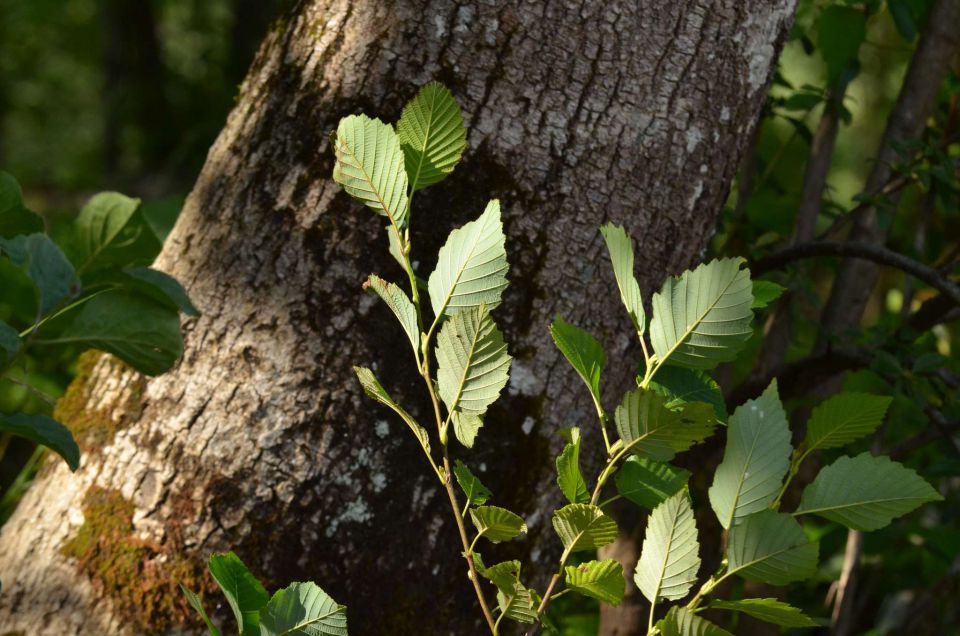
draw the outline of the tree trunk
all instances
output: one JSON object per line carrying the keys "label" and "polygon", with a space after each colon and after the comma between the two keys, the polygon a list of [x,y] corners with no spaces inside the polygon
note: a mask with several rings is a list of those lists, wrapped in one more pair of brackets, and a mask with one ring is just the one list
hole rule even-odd
{"label": "tree trunk", "polygon": [[590,399],[551,344],[546,326],[558,312],[603,340],[611,362],[605,376],[605,396],[611,406],[632,381],[638,356],[597,229],[606,219],[625,223],[638,241],[639,273],[647,295],[668,275],[699,261],[762,103],[771,71],[792,19],[794,0],[486,4],[315,0],[301,3],[271,30],[157,265],[184,281],[204,315],[186,324],[186,352],[176,371],[146,382],[109,359],[90,358],[57,412],[81,433],[88,450],[76,475],[50,462],[0,536],[0,624],[32,634],[164,633],[175,629],[186,610],[171,579],[210,590],[200,572],[207,553],[232,547],[271,587],[310,577],[348,607],[352,634],[482,633],[447,504],[402,424],[364,398],[349,367],[372,363],[388,388],[416,414],[427,410],[407,357],[394,355],[402,337],[386,310],[361,293],[360,283],[371,270],[399,282],[402,273],[387,254],[382,224],[343,193],[330,177],[333,159],[328,137],[340,117],[361,110],[393,121],[419,85],[435,77],[449,85],[463,106],[469,130],[467,155],[451,179],[417,197],[412,229],[420,275],[427,275],[448,230],[478,215],[489,197],[503,201],[512,282],[499,313],[515,361],[509,389],[489,414],[476,451],[462,454],[495,493],[497,502],[526,516],[530,536],[494,551],[533,563],[524,574],[543,580],[559,553],[548,513],[559,500],[552,469],[560,427],[578,424],[588,430],[585,464],[600,460]]}

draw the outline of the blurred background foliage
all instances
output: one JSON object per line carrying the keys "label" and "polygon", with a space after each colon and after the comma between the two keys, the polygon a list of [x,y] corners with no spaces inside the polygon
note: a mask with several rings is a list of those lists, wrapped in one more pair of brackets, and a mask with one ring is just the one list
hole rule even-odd
{"label": "blurred background foliage", "polygon": [[[269,24],[289,3],[283,0],[0,0],[0,167],[21,181],[27,206],[44,216],[53,235],[95,190],[115,189],[144,199],[149,213],[173,221],[231,107],[250,61]],[[783,53],[764,116],[721,217],[711,253],[756,258],[789,243],[794,232],[812,140],[823,117],[834,108],[840,124],[815,225],[816,236],[833,227],[858,203],[931,4],[930,0],[872,0],[865,2],[801,0],[793,33]],[[931,479],[948,499],[865,537],[854,633],[960,633],[924,630],[923,623],[957,626],[960,594],[960,445],[958,441],[958,321],[944,322],[906,341],[892,338],[905,319],[936,292],[907,279],[901,272],[887,267],[868,307],[862,331],[850,338],[874,352],[871,361],[846,377],[845,388],[896,396],[886,429],[873,443]],[[880,209],[881,222],[891,226],[887,247],[948,273],[955,272],[959,248],[957,103],[960,89],[956,59],[922,139],[902,149],[895,173],[908,178],[898,201]],[[814,259],[802,268],[767,276],[791,289],[792,335],[784,361],[800,360],[813,350],[818,333],[818,319],[836,271],[836,259]],[[24,377],[37,391],[9,382],[0,383],[0,411],[47,412],[70,380],[78,351],[66,350],[46,357],[42,350],[25,360]],[[839,577],[847,535],[841,527],[812,524],[807,530],[820,538],[822,567],[817,579],[791,591],[791,600],[819,617],[830,614],[825,602]],[[35,470],[38,455],[28,443],[14,439],[0,459],[0,523],[7,516]],[[596,633],[596,606],[567,597],[556,604],[567,612],[559,627],[567,635]],[[764,333],[758,330],[751,350],[717,377],[730,390],[752,374]],[[802,413],[814,399],[798,395],[791,406]],[[772,308],[758,318],[769,321]]]}

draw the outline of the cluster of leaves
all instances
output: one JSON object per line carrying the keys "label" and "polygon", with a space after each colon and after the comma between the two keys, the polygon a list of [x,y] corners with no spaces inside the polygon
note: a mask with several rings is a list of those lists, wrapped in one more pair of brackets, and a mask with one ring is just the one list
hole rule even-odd
{"label": "cluster of leaves", "polygon": [[[463,461],[450,465],[448,427],[465,448],[474,447],[486,411],[508,381],[510,357],[490,310],[501,302],[508,267],[499,204],[492,200],[478,219],[452,231],[426,284],[417,277],[410,262],[411,199],[417,190],[448,175],[463,152],[465,132],[456,102],[444,87],[430,83],[404,108],[396,133],[391,125],[360,115],[342,119],[336,137],[334,177],[347,192],[387,218],[391,252],[409,276],[411,294],[373,274],[363,286],[384,299],[409,338],[418,371],[432,400],[443,461],[434,461],[429,431],[393,399],[369,368],[356,368],[362,387],[371,398],[395,411],[414,433],[436,475],[447,488],[479,601],[494,635],[503,619],[549,627],[545,611],[558,586],[613,605],[621,603],[626,583],[621,563],[608,559],[567,566],[571,554],[596,550],[615,541],[619,529],[599,498],[612,477],[619,496],[652,510],[633,581],[650,603],[650,632],[663,634],[726,633],[697,614],[705,597],[730,575],[780,586],[809,577],[816,570],[818,550],[794,517],[811,514],[858,529],[873,530],[939,496],[921,477],[893,461],[867,454],[842,458],[824,469],[804,491],[800,505],[792,514],[779,511],[780,500],[804,459],[815,450],[841,447],[875,430],[882,420],[889,400],[868,395],[841,395],[822,404],[811,416],[806,441],[795,451],[775,381],[757,398],[741,406],[728,418],[718,387],[706,371],[735,358],[752,334],[753,307],[766,305],[783,290],[773,283],[753,283],[739,258],[715,260],[667,280],[651,300],[652,318],[648,322],[634,268],[633,243],[623,228],[609,224],[602,229],[621,296],[645,356],[636,389],[627,392],[612,415],[617,438],[612,439],[599,385],[607,356],[596,338],[558,317],[550,328],[554,341],[586,385],[595,404],[607,462],[590,487],[580,469],[581,435],[577,427],[562,431],[567,443],[556,461],[558,486],[569,503],[553,513],[552,524],[563,547],[558,571],[542,595],[522,582],[519,560],[487,565],[475,547],[481,538],[495,543],[516,538],[528,529],[519,514],[487,503],[493,495]],[[687,480],[691,474],[668,463],[676,456],[709,437],[726,424],[727,447],[707,496],[729,538],[724,563],[684,607],[674,606],[656,626],[653,619],[657,602],[685,599],[699,578],[699,547]],[[710,607],[740,612],[785,626],[812,626],[817,623],[786,603],[770,599],[711,602]],[[489,611],[477,574],[496,587],[499,617]],[[418,288],[428,291],[434,318],[426,322]],[[468,500],[461,511],[451,484],[454,477]],[[432,378],[431,343],[436,335],[437,381]],[[463,526],[467,512],[477,532],[470,542]]]}
{"label": "cluster of leaves", "polygon": [[[195,317],[198,313],[181,285],[169,275],[147,266],[159,252],[164,231],[143,214],[140,201],[115,192],[98,193],[86,204],[59,243],[46,233],[43,219],[25,207],[19,185],[12,176],[0,172],[0,278],[3,282],[0,310],[0,379],[29,385],[29,376],[17,368],[29,348],[57,346],[74,350],[92,348],[111,353],[144,374],[157,375],[170,369],[183,351],[179,311]],[[79,466],[80,451],[69,429],[45,414],[0,413],[0,432],[30,439],[59,453],[73,471]]]}
{"label": "cluster of leaves", "polygon": [[[239,636],[347,636],[346,607],[338,604],[325,592],[312,582],[294,582],[270,596],[260,582],[248,569],[238,556],[231,552],[223,554],[214,554],[209,558],[208,569],[226,598],[235,619]],[[181,589],[191,605],[201,616],[211,636],[221,636],[221,631],[213,622],[196,593],[181,584]]]}

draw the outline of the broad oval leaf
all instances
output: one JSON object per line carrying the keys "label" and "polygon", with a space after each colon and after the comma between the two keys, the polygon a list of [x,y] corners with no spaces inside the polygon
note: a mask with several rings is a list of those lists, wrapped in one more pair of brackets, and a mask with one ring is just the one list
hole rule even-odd
{"label": "broad oval leaf", "polygon": [[514,513],[501,507],[491,506],[478,506],[470,510],[471,519],[479,535],[495,543],[512,539],[527,531],[527,527],[523,519]]}
{"label": "broad oval leaf", "polygon": [[767,508],[778,495],[784,477],[790,468],[791,438],[787,419],[777,392],[777,384],[774,380],[759,398],[748,401],[736,409],[729,422],[724,457],[715,474],[713,483],[709,490],[710,503],[723,527],[729,529],[736,520],[750,514]]}
{"label": "broad oval leaf", "polygon": [[689,610],[679,606],[672,606],[663,620],[657,623],[661,636],[733,636],[732,634]]}
{"label": "broad oval leaf", "polygon": [[659,368],[649,384],[650,389],[668,398],[667,407],[672,408],[691,402],[702,402],[710,404],[721,422],[725,422],[728,417],[726,406],[722,393],[716,381],[705,371],[672,366],[665,366]]}
{"label": "broad oval leaf", "polygon": [[406,170],[413,192],[443,180],[457,165],[466,146],[466,130],[459,106],[449,90],[439,82],[430,82],[421,88],[415,98],[404,107],[396,129],[405,158]]}
{"label": "broad oval leaf", "polygon": [[656,393],[641,388],[625,393],[622,403],[615,410],[615,420],[618,432],[625,448],[632,453],[660,461],[669,461],[678,453],[686,450],[710,436],[716,424],[716,419],[712,408],[704,403],[685,403],[679,411],[666,408],[667,399]]}
{"label": "broad oval leaf", "polygon": [[625,461],[615,475],[615,482],[618,494],[642,507],[652,510],[670,497],[681,491],[690,478],[690,472],[667,463],[655,461],[644,457],[632,456]]}
{"label": "broad oval leaf", "polygon": [[392,126],[377,119],[372,119],[363,114],[349,116],[340,120],[336,133],[334,148],[336,157],[333,175],[334,180],[342,185],[346,192],[379,214],[386,216],[397,229],[402,230],[407,223],[408,201],[407,189],[408,180],[404,165],[404,157],[399,140]]}
{"label": "broad oval leaf", "polygon": [[800,526],[790,515],[766,509],[740,519],[730,530],[727,553],[728,563],[728,573],[738,575],[747,580],[767,583],[773,585],[785,585],[791,582],[806,579],[814,574],[817,566],[818,545],[809,541]]}
{"label": "broad oval leaf", "polygon": [[208,568],[227,599],[238,625],[241,636],[254,636],[260,633],[260,612],[268,603],[269,597],[263,586],[249,570],[236,554],[230,552],[223,554],[214,554],[209,558]]}
{"label": "broad oval leaf", "polygon": [[866,531],[879,529],[889,524],[893,518],[901,516],[927,502],[941,500],[941,496],[922,478],[913,471],[883,456],[875,457],[866,452],[854,457],[842,457],[832,464],[821,470],[814,480],[803,492],[800,504],[795,514],[815,514],[853,529]]}
{"label": "broad oval leaf", "polygon": [[75,343],[110,352],[145,375],[156,375],[168,371],[182,354],[183,347],[179,317],[176,311],[143,297],[118,291],[109,291],[93,297],[82,306],[79,313],[57,338],[43,341],[47,343]]}
{"label": "broad oval leaf", "polygon": [[657,506],[649,517],[640,558],[636,566],[634,579],[637,586],[647,599],[653,603],[661,599],[678,600],[686,596],[696,581],[701,562],[699,555],[698,533],[687,490],[682,490]]}
{"label": "broad oval leaf", "polygon": [[587,503],[590,498],[579,464],[579,457],[581,437],[579,429],[574,427],[566,430],[568,443],[556,460],[557,476],[557,482],[561,491],[570,503]]}
{"label": "broad oval leaf", "polygon": [[491,310],[500,304],[502,294],[508,283],[506,277],[508,269],[499,200],[492,200],[478,219],[452,231],[443,247],[439,251],[437,267],[429,277],[428,286],[431,303],[435,316],[451,316],[463,311],[476,308],[484,304]]}
{"label": "broad oval leaf", "polygon": [[556,345],[586,385],[590,392],[597,410],[600,414],[604,413],[600,397],[600,380],[606,357],[602,345],[589,333],[577,327],[566,322],[558,315],[550,326],[550,333]]}
{"label": "broad oval leaf", "polygon": [[561,540],[566,551],[570,553],[579,551],[596,549],[609,544],[616,540],[618,533],[618,528],[614,520],[603,512],[598,506],[586,504],[570,504],[554,512],[552,520],[553,526]]}
{"label": "broad oval leaf", "polygon": [[642,299],[641,291],[634,273],[634,254],[632,241],[622,226],[607,224],[600,229],[606,244],[611,260],[622,301],[633,323],[638,336],[642,337],[644,332],[646,319]]}
{"label": "broad oval leaf", "polygon": [[143,254],[141,259],[137,259],[136,250],[130,251],[130,247],[139,240],[148,239],[152,243],[158,243],[142,221],[138,223],[134,217],[140,209],[141,201],[116,192],[104,192],[94,195],[81,210],[74,224],[77,251],[76,258],[77,270],[88,271],[120,264],[127,264],[132,260],[149,262],[151,254]]}
{"label": "broad oval leaf", "polygon": [[430,445],[428,431],[421,425],[404,409],[396,403],[384,388],[370,369],[363,367],[353,367],[366,395],[397,413],[403,420],[414,435],[426,453],[430,455]]}
{"label": "broad oval leaf", "polygon": [[485,305],[467,311],[463,311],[445,322],[437,338],[436,356],[438,363],[437,381],[440,395],[450,413],[458,411],[482,415],[497,398],[508,380],[511,360],[502,335]]}
{"label": "broad oval leaf", "polygon": [[599,560],[593,560],[574,566],[565,566],[565,580],[567,588],[584,595],[617,607],[622,601],[624,596],[626,583],[621,563],[613,559]]}
{"label": "broad oval leaf", "polygon": [[40,233],[26,235],[22,235],[9,239],[0,238],[0,253],[5,253],[12,263],[23,270],[32,281],[37,291],[40,314],[47,314],[69,296],[76,282],[76,274],[73,266],[60,249],[47,235]]}
{"label": "broad oval leaf", "polygon": [[457,481],[467,498],[467,506],[483,505],[492,495],[491,491],[484,486],[481,482],[460,459],[455,461],[453,472]]}
{"label": "broad oval leaf", "polygon": [[756,599],[746,599],[734,601],[716,600],[710,603],[709,609],[720,609],[741,612],[759,620],[790,628],[819,627],[818,623],[806,615],[799,609],[773,598],[758,598]]}
{"label": "broad oval leaf", "polygon": [[752,288],[749,271],[740,269],[741,259],[720,259],[701,265],[694,270],[685,272],[678,278],[669,278],[652,300],[653,316],[650,326],[651,342],[659,362],[697,369],[711,369],[721,362],[733,360],[752,333],[750,325],[752,317]]}
{"label": "broad oval leaf", "polygon": [[419,360],[420,350],[420,328],[415,307],[404,291],[394,283],[390,283],[372,273],[364,284],[364,288],[370,290],[382,299],[395,316],[407,335],[413,349],[415,358]]}
{"label": "broad oval leaf", "polygon": [[171,309],[180,311],[189,316],[199,316],[200,312],[192,302],[183,286],[173,277],[161,271],[146,267],[135,266],[121,269],[107,269],[84,277],[83,282],[84,287],[110,286],[144,296]]}
{"label": "broad oval leaf", "polygon": [[476,413],[458,411],[454,411],[451,416],[451,421],[455,435],[462,445],[468,448],[473,448],[476,437],[484,424],[482,416]]}
{"label": "broad oval leaf", "polygon": [[786,290],[786,288],[772,281],[758,280],[754,280],[752,284],[752,297],[753,295],[752,309],[758,309],[765,308],[772,302],[781,296]]}
{"label": "broad oval leaf", "polygon": [[72,471],[76,471],[79,465],[80,451],[72,434],[64,425],[45,415],[37,414],[0,414],[0,432],[7,433],[29,439],[58,453],[66,462]]}
{"label": "broad oval leaf", "polygon": [[807,433],[805,443],[805,453],[818,449],[826,449],[842,447],[874,432],[882,423],[892,398],[861,393],[840,393],[827,400],[814,409],[807,423]]}
{"label": "broad oval leaf", "polygon": [[261,636],[348,636],[347,625],[346,607],[337,603],[317,585],[311,582],[296,582],[276,592],[262,612],[260,620]]}

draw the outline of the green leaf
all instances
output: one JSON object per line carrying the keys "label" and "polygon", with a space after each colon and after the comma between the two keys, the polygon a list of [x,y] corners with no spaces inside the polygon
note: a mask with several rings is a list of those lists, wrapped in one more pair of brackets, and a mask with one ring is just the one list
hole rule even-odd
{"label": "green leaf", "polygon": [[752,307],[754,309],[766,308],[772,302],[781,296],[786,290],[786,288],[774,282],[761,280],[755,280],[752,284],[752,294],[753,298]]}
{"label": "green leaf", "polygon": [[391,125],[361,114],[349,116],[340,120],[336,134],[334,147],[336,158],[333,174],[334,180],[342,185],[347,193],[379,214],[387,217],[399,231],[407,224],[408,202],[407,188],[408,180],[404,165],[404,159],[399,140]]}
{"label": "green leaf", "polygon": [[833,5],[822,9],[817,21],[817,47],[827,65],[829,82],[834,82],[849,68],[857,63],[859,49],[865,38],[867,17],[865,12],[851,7]]}
{"label": "green leaf", "polygon": [[75,240],[77,250],[75,262],[79,271],[93,271],[107,267],[128,265],[136,262],[149,263],[160,248],[160,243],[142,217],[140,200],[114,192],[103,192],[93,196],[81,210],[74,224]]}
{"label": "green leaf", "polygon": [[448,89],[438,82],[430,82],[421,88],[416,97],[404,107],[396,129],[405,158],[406,169],[413,192],[443,180],[457,165],[466,146],[466,130],[458,104]]}
{"label": "green leaf", "polygon": [[394,283],[388,283],[377,275],[371,274],[365,283],[364,288],[372,291],[382,299],[393,313],[406,333],[414,352],[416,358],[419,359],[420,351],[420,330],[415,307],[404,291]]}
{"label": "green leaf", "polygon": [[317,585],[311,582],[294,582],[287,587],[276,592],[261,613],[260,626],[262,636],[348,636],[346,607],[337,603]]}
{"label": "green leaf", "polygon": [[720,609],[741,612],[759,620],[790,628],[819,627],[818,623],[804,614],[801,610],[773,598],[759,598],[757,599],[746,599],[734,601],[716,600],[710,603],[709,609]]}
{"label": "green leaf", "polygon": [[66,462],[72,471],[76,471],[79,465],[80,451],[72,434],[64,425],[45,415],[36,414],[32,415],[22,414],[0,414],[0,431],[25,438],[47,447],[59,454]]}
{"label": "green leaf", "polygon": [[17,236],[11,239],[0,238],[0,252],[5,253],[14,265],[24,270],[34,284],[38,294],[38,305],[41,314],[47,314],[69,295],[76,281],[75,271],[72,265],[60,249],[46,234],[34,234]]}
{"label": "green leaf", "polygon": [[603,414],[603,409],[600,397],[600,380],[602,371],[606,361],[606,357],[602,346],[594,337],[587,332],[566,322],[558,315],[550,326],[550,332],[555,344],[587,386],[591,394],[598,413]]}
{"label": "green leaf", "polygon": [[596,549],[614,542],[618,535],[618,528],[614,520],[603,512],[598,506],[586,504],[570,504],[554,512],[552,523],[567,552],[573,552]]}
{"label": "green leaf", "polygon": [[369,368],[355,366],[354,370],[367,396],[396,412],[408,426],[426,453],[430,455],[430,445],[428,431],[422,426],[405,410],[394,401]]}
{"label": "green leaf", "polygon": [[192,608],[197,611],[207,626],[208,632],[211,636],[221,636],[220,630],[214,625],[206,611],[199,597],[193,591],[181,584],[179,584],[180,589],[187,599]]}
{"label": "green leaf", "polygon": [[669,461],[678,453],[686,450],[710,436],[716,424],[713,408],[703,403],[685,403],[680,411],[666,408],[666,398],[651,391],[639,389],[626,393],[621,403],[615,411],[615,420],[618,432],[626,448],[635,454],[659,461]]}
{"label": "green leaf", "polygon": [[703,402],[711,405],[720,421],[726,421],[728,415],[725,402],[719,386],[713,378],[704,371],[672,366],[665,366],[658,369],[649,385],[650,389],[671,399],[665,404],[669,409],[690,402]]}
{"label": "green leaf", "polygon": [[807,423],[807,433],[805,443],[805,453],[818,449],[826,449],[842,447],[874,432],[882,422],[893,398],[861,393],[842,393],[832,397],[814,409]]}
{"label": "green leaf", "polygon": [[0,237],[10,238],[14,236],[37,233],[42,233],[44,229],[43,219],[24,207],[22,199],[22,193],[19,185],[15,178],[5,172],[0,171]]}
{"label": "green leaf", "polygon": [[508,283],[506,277],[508,269],[499,200],[491,200],[479,218],[451,232],[444,246],[440,249],[436,268],[429,277],[428,286],[432,306],[435,316],[451,316],[463,311],[476,308],[484,304],[491,310],[500,304],[502,294]]}
{"label": "green leaf", "polygon": [[222,554],[213,554],[209,559],[207,567],[225,595],[237,622],[241,636],[253,636],[260,631],[260,612],[267,605],[269,597],[265,589],[235,553],[230,552]]}
{"label": "green leaf", "polygon": [[437,338],[436,356],[438,364],[437,378],[439,393],[450,413],[457,411],[482,415],[497,398],[508,380],[511,360],[502,335],[485,305],[461,312],[445,322]]}
{"label": "green leaf", "polygon": [[536,619],[536,608],[532,591],[523,586],[519,579],[521,565],[519,561],[513,560],[499,563],[489,568],[483,568],[478,565],[480,574],[494,583],[498,589],[497,601],[501,611],[507,618],[523,623],[533,623]]}
{"label": "green leaf", "polygon": [[665,618],[658,622],[661,636],[733,636],[732,634],[689,610],[683,607],[675,606],[670,608]]}
{"label": "green leaf", "polygon": [[740,270],[741,259],[722,259],[703,264],[694,270],[685,272],[678,278],[669,278],[652,300],[653,316],[650,326],[651,343],[659,361],[688,368],[711,369],[721,362],[733,360],[751,334],[752,304],[752,286],[748,270]]}
{"label": "green leaf", "polygon": [[76,343],[112,353],[142,373],[153,376],[168,371],[182,354],[183,346],[178,313],[145,298],[118,291],[109,291],[95,296],[83,304],[78,314],[57,338],[41,341],[45,343]]}
{"label": "green leaf", "polygon": [[748,401],[736,409],[729,422],[724,457],[715,474],[713,483],[709,490],[710,503],[723,527],[729,529],[736,520],[768,507],[778,495],[784,477],[790,468],[791,438],[787,418],[777,393],[777,385],[775,379],[758,399]]}
{"label": "green leaf", "polygon": [[640,288],[634,273],[634,254],[632,241],[622,226],[607,224],[600,229],[606,244],[611,260],[616,280],[620,291],[621,299],[633,323],[638,336],[642,337],[645,327],[645,316]]}
{"label": "green leaf", "polygon": [[765,509],[740,519],[730,530],[727,553],[729,574],[736,574],[747,580],[767,583],[773,585],[785,585],[791,582],[806,579],[814,574],[817,566],[818,546],[808,540],[800,526],[790,515]]}
{"label": "green leaf", "polygon": [[795,514],[815,514],[853,529],[866,531],[879,529],[889,524],[892,519],[910,512],[926,502],[942,500],[942,496],[938,493],[921,477],[911,470],[885,456],[875,457],[866,452],[854,457],[842,457],[832,464],[821,470],[814,480],[803,492],[800,504]]}
{"label": "green leaf", "polygon": [[594,560],[586,562],[576,566],[566,566],[566,584],[568,588],[579,593],[617,607],[622,601],[624,596],[626,583],[621,563],[613,559],[600,560]]}
{"label": "green leaf", "polygon": [[686,596],[696,581],[701,562],[699,555],[698,533],[687,490],[682,490],[657,506],[649,517],[640,558],[636,566],[634,581],[646,598],[653,604],[661,599],[678,600]]}
{"label": "green leaf", "polygon": [[620,495],[642,507],[652,509],[680,491],[687,483],[690,477],[690,472],[663,462],[659,462],[643,457],[632,456],[628,458],[617,472],[615,478],[616,487]]}
{"label": "green leaf", "polygon": [[521,517],[506,509],[494,506],[478,506],[470,510],[471,519],[479,534],[492,542],[497,543],[512,539],[527,531],[527,526]]}
{"label": "green leaf", "polygon": [[484,486],[481,482],[459,458],[455,463],[453,471],[457,481],[467,498],[467,506],[483,505],[492,495],[491,491]]}
{"label": "green leaf", "polygon": [[21,341],[18,331],[5,322],[0,321],[0,355],[0,368],[14,357],[21,347]]}
{"label": "green leaf", "polygon": [[484,423],[481,415],[474,413],[458,411],[454,411],[451,416],[451,420],[456,438],[464,446],[468,448],[473,448],[476,437]]}
{"label": "green leaf", "polygon": [[587,503],[590,498],[579,464],[579,455],[581,438],[579,428],[564,429],[569,442],[556,460],[557,476],[557,482],[561,491],[570,503]]}
{"label": "green leaf", "polygon": [[164,272],[147,267],[136,266],[122,269],[123,273],[139,283],[135,289],[170,307],[178,310],[189,316],[198,317],[200,313],[181,284],[175,278]]}

